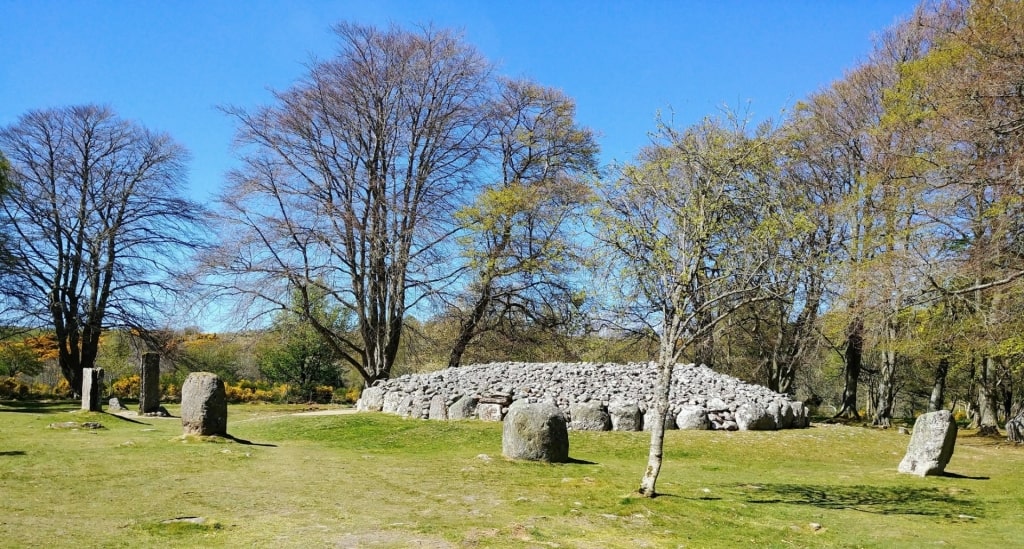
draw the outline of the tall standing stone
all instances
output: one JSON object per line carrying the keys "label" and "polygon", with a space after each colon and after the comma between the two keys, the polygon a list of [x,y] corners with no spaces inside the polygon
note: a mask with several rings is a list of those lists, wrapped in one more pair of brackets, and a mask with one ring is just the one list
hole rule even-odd
{"label": "tall standing stone", "polygon": [[82,376],[82,410],[97,412],[102,411],[101,399],[104,376],[104,370],[101,368],[84,368]]}
{"label": "tall standing stone", "polygon": [[182,386],[182,393],[181,416],[184,434],[205,436],[216,435],[227,435],[227,404],[224,383],[217,375],[209,372],[192,372],[186,379]]}
{"label": "tall standing stone", "polygon": [[910,442],[905,456],[897,468],[900,473],[908,473],[920,476],[933,475],[941,475],[952,456],[956,440],[957,426],[951,413],[947,409],[921,415],[916,421]]}
{"label": "tall standing stone", "polygon": [[160,357],[158,353],[143,353],[142,360],[140,380],[140,389],[139,414],[158,413],[160,405],[160,390],[159,385],[160,363]]}

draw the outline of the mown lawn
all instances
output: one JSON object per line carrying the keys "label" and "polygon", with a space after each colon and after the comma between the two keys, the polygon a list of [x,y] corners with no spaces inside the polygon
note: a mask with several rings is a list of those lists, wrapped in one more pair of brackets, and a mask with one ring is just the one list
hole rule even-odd
{"label": "mown lawn", "polygon": [[[0,402],[0,546],[7,547],[924,547],[1024,547],[1024,449],[962,432],[947,477],[920,478],[895,472],[910,437],[860,427],[824,426],[781,432],[668,432],[665,465],[658,486],[665,495],[650,501],[633,494],[646,462],[646,433],[570,433],[572,464],[511,463],[501,457],[501,424],[474,422],[437,423],[375,414],[295,417],[296,406],[231,406],[228,429],[235,440],[181,441],[180,421],[74,412],[75,404]],[[106,427],[99,430],[56,430],[49,423],[97,421]],[[204,524],[163,522],[180,517],[203,517]]]}

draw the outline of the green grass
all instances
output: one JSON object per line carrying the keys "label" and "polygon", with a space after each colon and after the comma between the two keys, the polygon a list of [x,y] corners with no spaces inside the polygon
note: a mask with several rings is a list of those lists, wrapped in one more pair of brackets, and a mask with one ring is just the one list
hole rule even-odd
{"label": "green grass", "polygon": [[[647,434],[570,432],[572,464],[510,462],[501,457],[501,425],[481,422],[428,422],[375,414],[335,416],[291,416],[298,408],[281,406],[232,406],[228,428],[235,440],[182,440],[179,419],[140,418],[134,422],[106,414],[72,412],[73,403],[0,403],[0,545],[7,547],[501,547],[1007,547],[1024,545],[1024,449],[963,433],[948,470],[956,476],[920,478],[896,473],[909,437],[860,427],[830,426],[783,432],[668,432],[665,463],[657,488],[666,495],[650,500],[634,494],[646,461]],[[49,423],[98,421],[107,428],[97,431],[48,429]],[[165,521],[182,517],[205,517],[204,524]]]}

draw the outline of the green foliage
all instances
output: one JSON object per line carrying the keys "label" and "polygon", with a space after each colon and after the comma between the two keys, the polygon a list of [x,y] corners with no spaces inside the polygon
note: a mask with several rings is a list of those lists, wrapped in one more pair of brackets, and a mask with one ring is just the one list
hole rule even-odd
{"label": "green foliage", "polygon": [[109,392],[111,396],[115,396],[119,398],[126,399],[128,398],[135,399],[139,398],[141,394],[141,379],[139,375],[135,374],[130,376],[119,378],[109,384]]}
{"label": "green foliage", "polygon": [[28,339],[19,341],[6,341],[0,342],[0,376],[7,376],[12,377],[20,375],[33,376],[43,371],[43,361],[39,353],[30,343]]}
{"label": "green foliage", "polygon": [[[286,310],[276,317],[272,326],[261,338],[257,346],[256,357],[260,373],[271,382],[294,384],[290,398],[312,402],[329,402],[333,396],[333,388],[343,386],[343,376],[335,350],[304,318]],[[346,317],[338,310],[332,310],[328,308],[325,294],[311,298],[310,315],[314,316],[320,324],[338,332],[346,332]]]}

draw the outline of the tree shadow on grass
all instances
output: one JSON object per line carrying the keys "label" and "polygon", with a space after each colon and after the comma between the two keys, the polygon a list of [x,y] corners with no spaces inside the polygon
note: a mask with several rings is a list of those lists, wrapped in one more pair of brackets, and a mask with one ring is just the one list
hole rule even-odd
{"label": "tree shadow on grass", "polygon": [[929,516],[958,516],[966,513],[975,516],[981,516],[981,508],[974,502],[956,496],[968,492],[964,490],[952,490],[940,488],[922,488],[895,486],[847,486],[843,485],[827,486],[818,486],[794,484],[765,484],[761,485],[741,485],[737,487],[746,494],[748,503],[759,504],[780,504],[807,505],[826,509],[841,510],[846,509],[870,513]]}
{"label": "tree shadow on grass", "polygon": [[5,400],[0,403],[0,413],[19,413],[50,414],[65,413],[71,411],[68,407],[75,405],[75,402],[69,401],[23,401]]}
{"label": "tree shadow on grass", "polygon": [[0,457],[5,456],[23,456],[27,455],[25,451],[0,451]]}

